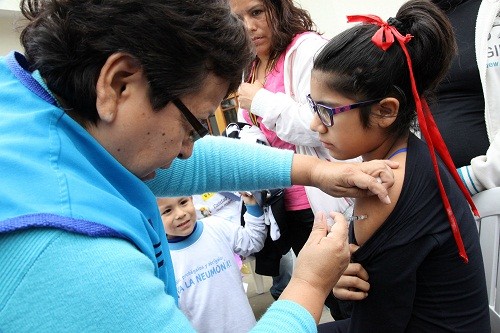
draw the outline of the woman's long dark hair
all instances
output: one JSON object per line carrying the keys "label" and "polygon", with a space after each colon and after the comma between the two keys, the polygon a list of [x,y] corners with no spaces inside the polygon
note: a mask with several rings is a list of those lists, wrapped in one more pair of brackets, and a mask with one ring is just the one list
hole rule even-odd
{"label": "woman's long dark hair", "polygon": [[315,25],[307,11],[295,5],[294,0],[262,0],[267,12],[267,22],[272,32],[272,38],[270,50],[270,55],[268,63],[268,70],[270,69],[279,57],[286,49],[292,41],[294,36],[301,33],[309,31],[313,31],[317,32]]}

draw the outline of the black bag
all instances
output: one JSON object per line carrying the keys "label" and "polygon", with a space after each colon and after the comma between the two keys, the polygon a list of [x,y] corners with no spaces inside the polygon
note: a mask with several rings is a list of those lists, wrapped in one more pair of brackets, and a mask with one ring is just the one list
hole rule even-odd
{"label": "black bag", "polygon": [[252,191],[251,193],[254,197],[259,205],[259,206],[264,207],[264,206],[273,204],[275,201],[280,200],[283,195],[283,193],[284,189],[268,189],[270,190]]}
{"label": "black bag", "polygon": [[256,259],[255,273],[267,276],[279,276],[279,270],[281,257],[287,253],[291,248],[290,236],[289,235],[288,226],[286,222],[286,214],[284,204],[284,193],[283,189],[277,189],[275,190],[270,190],[258,191],[260,196],[264,199],[262,207],[264,211],[270,209],[280,230],[280,237],[275,240],[272,239],[270,233],[271,228],[268,228],[267,236],[264,243],[264,247],[260,251],[253,254]]}
{"label": "black bag", "polygon": [[[291,249],[291,244],[289,239],[288,226],[286,222],[286,216],[284,202],[284,189],[271,189],[269,190],[264,190],[260,191],[252,192],[253,196],[257,195],[261,198],[259,199],[256,198],[257,203],[262,207],[264,211],[268,210],[272,210],[272,214],[276,221],[280,231],[280,236],[277,240],[272,240],[279,252],[283,255],[287,253]],[[270,227],[268,233],[268,238],[271,238],[269,234]]]}
{"label": "black bag", "polygon": [[[274,241],[270,235],[270,228],[268,228],[268,234],[266,238],[264,246],[262,250],[254,254],[256,258],[256,273],[268,276],[279,276],[279,265],[281,257],[291,249],[291,244],[286,219],[284,203],[284,188],[278,189],[269,189],[251,192],[258,204],[262,207],[264,211],[271,210],[273,215],[280,230],[280,237]],[[253,126],[246,123],[237,122],[239,123],[230,123],[222,133],[223,136],[240,139],[240,132],[246,127]],[[254,142],[261,144],[268,145],[264,135],[253,138]],[[245,137],[245,141],[249,141],[249,137]]]}

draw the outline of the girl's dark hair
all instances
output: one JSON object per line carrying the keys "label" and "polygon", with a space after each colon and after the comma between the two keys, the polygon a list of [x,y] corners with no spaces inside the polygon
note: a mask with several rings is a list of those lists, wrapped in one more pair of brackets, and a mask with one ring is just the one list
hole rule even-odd
{"label": "girl's dark hair", "polygon": [[212,73],[230,83],[228,93],[237,90],[243,71],[255,56],[243,23],[232,13],[226,0],[168,0],[21,0],[21,12],[30,21],[21,33],[21,42],[33,70],[39,70],[50,90],[62,99],[65,107],[79,117],[85,123],[96,123],[98,119],[96,107],[96,83],[102,67],[109,56],[117,52],[124,52],[135,58],[141,65],[149,84],[149,98],[154,109],[158,110],[167,105],[169,101],[182,95],[198,91],[202,86],[208,74]]}
{"label": "girl's dark hair", "polygon": [[[314,60],[313,70],[331,73],[328,84],[330,88],[358,101],[382,98],[388,96],[396,97],[400,102],[400,108],[396,119],[389,129],[390,133],[400,136],[406,133],[415,119],[416,114],[410,79],[408,65],[403,50],[396,40],[388,50],[384,51],[376,46],[371,40],[374,34],[380,27],[373,24],[360,24],[347,30],[330,40]],[[410,34],[414,37],[406,44],[412,63],[413,71],[419,95],[424,99],[429,96],[446,73],[456,52],[456,45],[451,24],[443,12],[429,0],[412,0],[402,5],[396,16],[395,26],[402,35]],[[369,126],[369,108],[363,108],[360,113],[362,122],[365,127]]]}
{"label": "girl's dark hair", "polygon": [[267,10],[267,22],[272,32],[271,51],[268,66],[272,66],[278,58],[286,49],[291,42],[294,36],[297,34],[309,31],[313,31],[317,32],[313,21],[307,11],[295,5],[294,0],[263,0],[263,4]]}

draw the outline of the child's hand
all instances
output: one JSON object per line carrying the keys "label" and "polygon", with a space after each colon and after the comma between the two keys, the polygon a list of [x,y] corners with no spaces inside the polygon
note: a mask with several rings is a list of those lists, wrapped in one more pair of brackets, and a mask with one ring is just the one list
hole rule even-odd
{"label": "child's hand", "polygon": [[244,200],[245,205],[256,205],[257,203],[256,199],[254,197],[250,192],[240,192],[243,202]]}

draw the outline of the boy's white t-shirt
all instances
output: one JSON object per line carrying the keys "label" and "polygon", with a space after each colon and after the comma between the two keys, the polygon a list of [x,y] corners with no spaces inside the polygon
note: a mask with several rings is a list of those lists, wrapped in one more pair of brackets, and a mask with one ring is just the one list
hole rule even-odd
{"label": "boy's white t-shirt", "polygon": [[176,243],[169,243],[171,255],[175,273],[180,308],[186,315],[195,328],[197,332],[207,333],[218,332],[230,333],[237,332],[247,332],[255,325],[256,321],[242,282],[241,273],[233,253],[246,256],[258,251],[262,248],[267,232],[263,216],[257,217],[245,213],[245,228],[226,221],[216,216],[207,217],[198,222],[195,232],[186,240]]}

